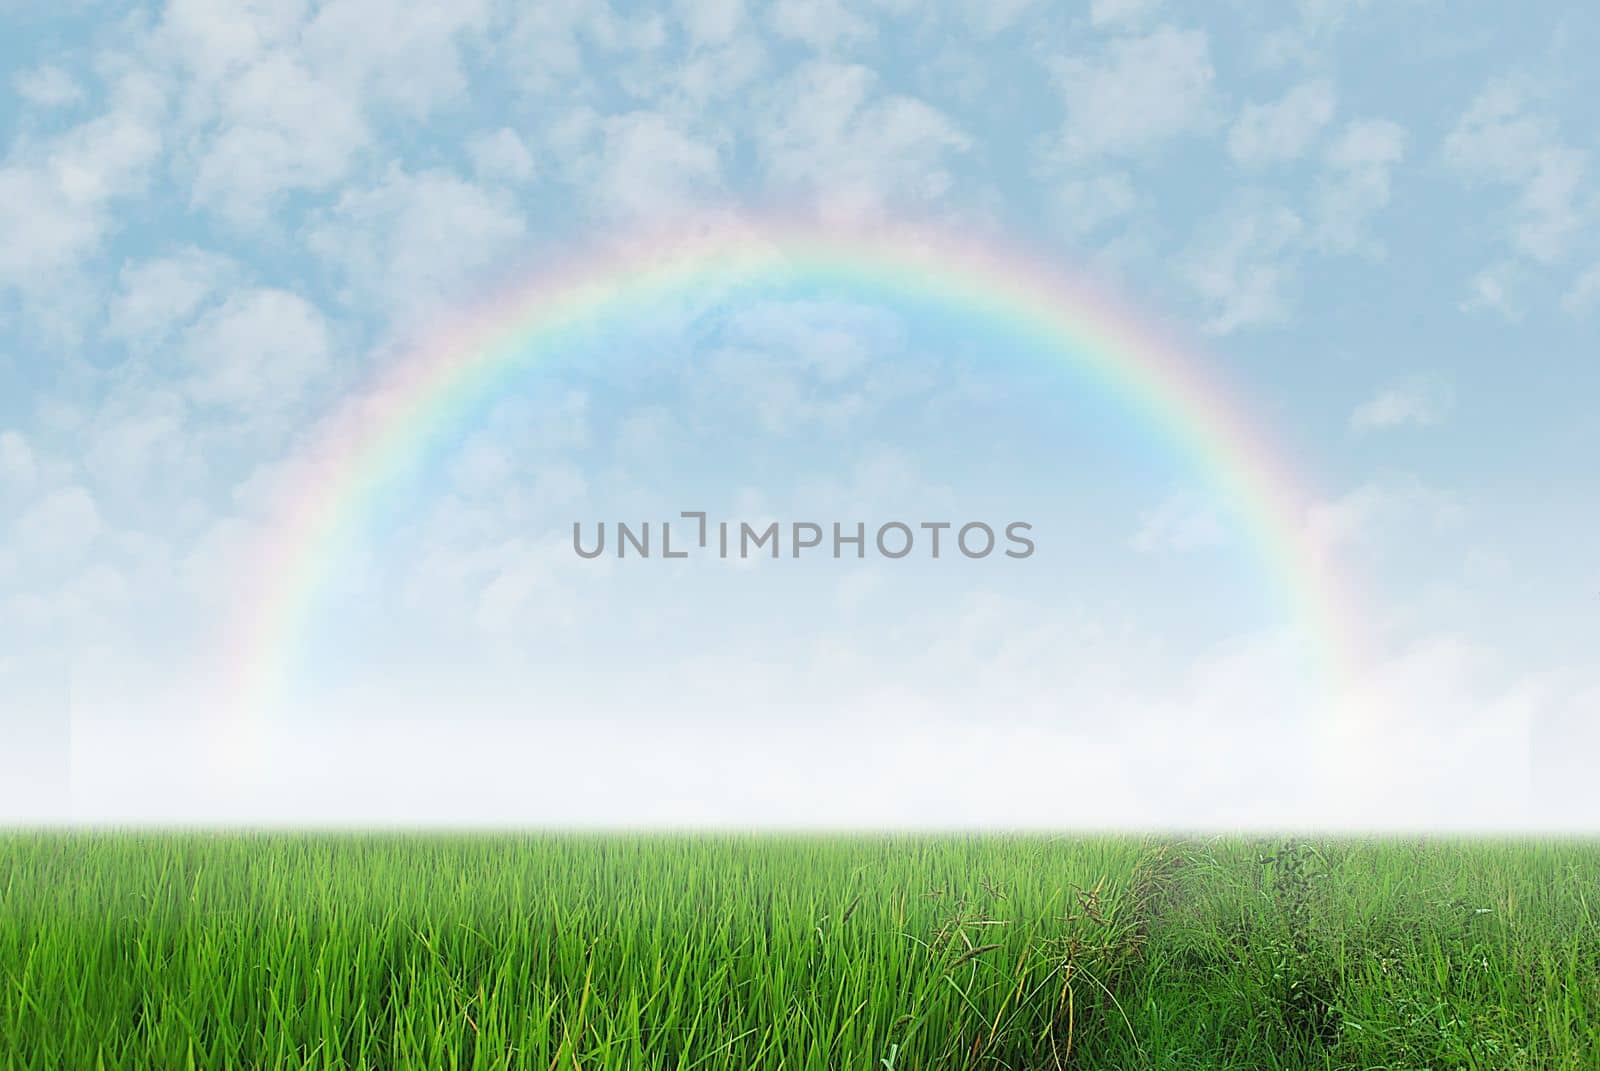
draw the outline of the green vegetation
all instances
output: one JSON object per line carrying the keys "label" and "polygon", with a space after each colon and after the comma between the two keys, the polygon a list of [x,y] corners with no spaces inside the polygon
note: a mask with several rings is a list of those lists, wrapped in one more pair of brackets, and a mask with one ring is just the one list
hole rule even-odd
{"label": "green vegetation", "polygon": [[0,1068],[417,1068],[658,1069],[1189,1068],[1600,1069],[1600,844],[1572,841],[1141,839],[1002,836],[502,836],[13,833],[0,835]]}

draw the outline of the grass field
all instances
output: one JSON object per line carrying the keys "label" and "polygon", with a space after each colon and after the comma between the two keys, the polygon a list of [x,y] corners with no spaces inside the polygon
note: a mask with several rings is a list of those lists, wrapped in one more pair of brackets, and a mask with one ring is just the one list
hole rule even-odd
{"label": "grass field", "polygon": [[1137,839],[1036,837],[434,836],[405,835],[0,833],[0,1068],[423,1068],[656,1069],[1185,1068],[1600,1069],[1600,843],[1571,841]]}

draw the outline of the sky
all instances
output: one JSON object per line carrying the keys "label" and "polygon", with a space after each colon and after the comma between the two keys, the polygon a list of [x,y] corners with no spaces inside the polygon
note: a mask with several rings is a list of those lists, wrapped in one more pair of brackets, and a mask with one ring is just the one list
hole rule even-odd
{"label": "sky", "polygon": [[[1248,4],[698,0],[661,6],[492,0],[416,6],[373,0],[37,4],[0,0],[0,734],[0,821],[589,826],[1565,828],[1600,827],[1600,793],[1582,783],[1600,741],[1600,197],[1599,14],[1579,6],[1343,0]],[[302,590],[262,549],[307,492],[318,442],[412,354],[495,296],[554,277],[592,248],[628,255],[668,229],[711,229],[780,214],[802,230],[870,234],[912,224],[1096,281],[1205,381],[1225,382],[1303,496],[1286,525],[1330,564],[1362,651],[1356,668],[1318,668],[1325,645],[1225,486],[1146,411],[1042,339],[977,308],[824,279],[700,287],[602,314],[529,355],[430,428],[316,559],[324,568],[279,632],[252,634],[265,601]],[[1036,551],[1026,558],[583,559],[572,551],[572,524],[660,523],[695,509],[737,523],[1028,522]]]}

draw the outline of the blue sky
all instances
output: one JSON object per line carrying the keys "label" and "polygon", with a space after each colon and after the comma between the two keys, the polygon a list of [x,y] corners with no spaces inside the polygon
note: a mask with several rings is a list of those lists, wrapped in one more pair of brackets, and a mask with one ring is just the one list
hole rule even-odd
{"label": "blue sky", "polygon": [[[1579,7],[1310,0],[1296,4],[733,2],[668,5],[304,2],[37,5],[0,1],[0,709],[11,737],[0,816],[411,821],[1119,824],[1334,822],[1442,825],[1593,825],[1600,802],[1577,787],[1579,757],[1599,744],[1600,493],[1600,225],[1598,16]],[[1343,781],[1322,776],[1302,644],[1214,488],[1120,404],[992,325],[847,292],[770,291],[623,325],[510,381],[434,444],[344,554],[293,672],[294,707],[278,713],[245,778],[216,754],[215,724],[230,701],[219,634],[252,560],[246,548],[286,491],[275,482],[321,418],[395,359],[402,342],[570,247],[773,206],[841,228],[911,217],[952,231],[1009,235],[1119,291],[1235,379],[1321,495],[1302,519],[1369,593],[1362,615],[1385,724],[1339,760]],[[571,520],[657,519],[696,507],[736,519],[1028,519],[1041,548],[1028,562],[591,566],[569,552]]]}

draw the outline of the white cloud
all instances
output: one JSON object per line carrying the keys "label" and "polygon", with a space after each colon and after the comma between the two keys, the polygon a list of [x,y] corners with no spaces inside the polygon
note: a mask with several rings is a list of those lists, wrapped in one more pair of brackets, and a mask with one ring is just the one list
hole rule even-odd
{"label": "white cloud", "polygon": [[121,271],[119,288],[108,309],[107,331],[111,336],[131,341],[146,343],[164,338],[179,326],[191,320],[200,308],[233,274],[232,264],[225,258],[190,247],[173,255],[126,264]]}
{"label": "white cloud", "polygon": [[1421,379],[1415,379],[1387,387],[1354,409],[1349,424],[1354,431],[1363,432],[1407,426],[1425,427],[1439,423],[1449,411],[1453,400],[1450,392],[1437,383]]}
{"label": "white cloud", "polygon": [[1470,312],[1485,310],[1492,311],[1508,321],[1521,318],[1522,309],[1512,292],[1522,273],[1513,262],[1502,261],[1487,266],[1474,274],[1468,285],[1468,295],[1458,304],[1462,311]]}
{"label": "white cloud", "polygon": [[1317,183],[1313,197],[1317,220],[1315,239],[1322,248],[1346,253],[1366,246],[1375,251],[1382,247],[1366,234],[1366,221],[1390,202],[1392,169],[1404,158],[1407,140],[1403,127],[1386,119],[1366,119],[1348,122],[1327,151],[1325,171]]}
{"label": "white cloud", "polygon": [[492,132],[485,132],[475,136],[468,143],[468,155],[479,178],[492,181],[525,182],[534,175],[536,169],[534,159],[522,139],[515,131],[506,126]]}
{"label": "white cloud", "polygon": [[49,173],[36,167],[0,166],[0,282],[18,285],[73,264],[98,246],[109,224],[109,219],[99,211],[99,205],[75,205]]}
{"label": "white cloud", "polygon": [[97,487],[119,495],[159,499],[159,508],[171,508],[171,496],[201,487],[200,477],[206,470],[206,453],[199,438],[192,434],[189,403],[178,391],[160,386],[143,389],[123,388],[108,397],[95,414],[91,425],[82,432],[81,460],[85,471],[93,478]]}
{"label": "white cloud", "polygon": [[521,240],[527,225],[511,196],[501,191],[484,189],[441,169],[412,174],[393,167],[375,187],[348,189],[317,223],[306,240],[311,248],[343,270],[350,293],[375,300],[391,310],[425,307],[449,300],[466,284],[501,261]]}
{"label": "white cloud", "polygon": [[1226,531],[1215,503],[1189,494],[1175,494],[1141,517],[1140,525],[1133,538],[1132,545],[1138,550],[1149,553],[1170,551],[1184,553],[1220,546],[1226,541]]}
{"label": "white cloud", "polygon": [[13,79],[13,85],[18,95],[28,104],[42,108],[53,108],[79,103],[84,97],[84,90],[67,72],[56,66],[46,64],[17,73]]}
{"label": "white cloud", "polygon": [[489,0],[470,0],[442,5],[393,5],[381,0],[332,0],[314,10],[299,0],[255,3],[220,15],[215,6],[194,0],[175,0],[167,9],[157,35],[162,54],[189,75],[181,119],[189,135],[193,201],[242,223],[264,224],[266,211],[286,192],[327,190],[348,175],[358,154],[372,143],[375,116],[383,108],[397,109],[410,118],[420,118],[467,91],[467,78],[461,63],[463,44],[480,37],[489,26]]}
{"label": "white cloud", "polygon": [[268,49],[289,44],[299,33],[308,10],[307,0],[255,0],[223,9],[206,0],[169,0],[163,14],[161,29],[163,35],[178,51],[186,63],[205,81],[214,81],[250,63]]}
{"label": "white cloud", "polygon": [[798,40],[818,50],[828,50],[840,44],[866,41],[874,36],[874,27],[868,20],[852,12],[839,0],[777,0],[770,10],[769,19],[774,32],[780,36]]}
{"label": "white cloud", "polygon": [[1336,24],[1343,21],[1350,13],[1364,9],[1371,5],[1371,0],[1299,0],[1299,7],[1303,17],[1308,21],[1319,25]]}
{"label": "white cloud", "polygon": [[[1336,53],[1334,38],[1351,14],[1369,6],[1370,0],[1302,0],[1295,6],[1299,17],[1278,29],[1263,35],[1258,51],[1264,63],[1270,67],[1291,67],[1310,68],[1327,64]],[[1276,9],[1287,9],[1290,5],[1278,5]]]}
{"label": "white cloud", "polygon": [[577,612],[580,601],[572,590],[570,578],[562,575],[573,570],[573,553],[565,534],[541,541],[529,541],[510,550],[477,589],[472,623],[484,637],[516,643],[531,631],[543,627],[560,627],[570,623]]}
{"label": "white cloud", "polygon": [[64,194],[77,203],[95,203],[144,192],[161,147],[160,121],[164,104],[160,87],[142,76],[130,75],[115,87],[111,109],[103,116],[73,129],[54,142],[49,155],[49,168]]}
{"label": "white cloud", "polygon": [[32,487],[38,470],[33,452],[27,440],[18,432],[9,430],[0,433],[0,486],[11,492],[26,494]]}
{"label": "white cloud", "polygon": [[564,3],[556,2],[528,5],[522,8],[502,47],[503,53],[519,82],[530,92],[541,94],[559,88],[585,84],[589,76],[585,68],[581,35],[585,16],[593,16],[603,5],[582,3],[573,0]]}
{"label": "white cloud", "polygon": [[557,94],[580,97],[591,94],[599,68],[585,57],[586,45],[612,57],[628,57],[640,64],[660,50],[668,38],[664,15],[653,11],[632,15],[619,15],[606,0],[548,0],[542,3],[521,5],[511,31],[501,36],[500,52],[523,87],[536,95]]}
{"label": "white cloud", "polygon": [[659,405],[646,405],[635,409],[620,420],[614,438],[616,456],[619,464],[626,466],[640,465],[648,460],[665,456],[675,440],[683,434],[679,425],[679,415],[670,407]]}
{"label": "white cloud", "polygon": [[872,356],[893,345],[902,330],[896,318],[879,310],[846,302],[794,300],[759,304],[736,314],[727,325],[726,344],[709,353],[691,389],[710,426],[726,426],[734,414],[753,418],[761,435],[786,435],[855,427],[899,391],[901,384],[890,378],[872,375]]}
{"label": "white cloud", "polygon": [[1534,113],[1525,91],[1508,81],[1491,83],[1471,104],[1444,142],[1444,160],[1470,181],[1510,187],[1516,194],[1510,217],[1512,247],[1537,263],[1551,263],[1565,256],[1574,235],[1592,219],[1592,194],[1586,189],[1588,154],[1565,143],[1553,119]]}
{"label": "white cloud", "polygon": [[392,103],[414,117],[423,117],[443,103],[463,96],[469,81],[461,63],[464,43],[477,41],[489,27],[493,9],[491,0],[456,0],[443,4],[396,4],[388,0],[328,0],[304,29],[301,43],[307,55],[349,93],[371,102]]}
{"label": "white cloud", "polygon": [[11,539],[15,546],[25,553],[52,560],[71,560],[77,558],[101,533],[103,526],[99,510],[92,494],[82,486],[67,486],[52,491],[24,512],[16,522]]}
{"label": "white cloud", "polygon": [[1162,5],[1162,0],[1092,0],[1090,7],[1090,20],[1096,26],[1110,26],[1137,22],[1159,10]]}
{"label": "white cloud", "polygon": [[1022,15],[1037,4],[1039,0],[966,0],[962,5],[965,20],[983,37],[992,37],[1003,32],[1016,24]]}
{"label": "white cloud", "polygon": [[637,111],[603,118],[585,112],[573,116],[559,136],[556,152],[568,163],[575,184],[597,214],[625,220],[660,220],[692,211],[713,201],[723,188],[721,151],[714,142],[697,136],[679,119],[661,112]]}
{"label": "white cloud", "polygon": [[1273,103],[1245,105],[1229,131],[1227,143],[1230,156],[1241,165],[1257,166],[1294,160],[1304,155],[1313,140],[1332,118],[1336,107],[1336,97],[1331,83],[1319,79],[1300,84]]}
{"label": "white cloud", "polygon": [[1173,139],[1207,130],[1213,120],[1212,96],[1214,77],[1205,33],[1164,26],[1144,36],[1115,37],[1093,56],[1061,58],[1053,66],[1054,78],[1063,95],[1067,116],[1060,149],[1068,159],[1110,155],[1134,156],[1156,149]]}
{"label": "white cloud", "polygon": [[267,208],[282,194],[297,190],[323,191],[345,177],[357,152],[369,142],[371,134],[357,98],[347,88],[314,71],[291,53],[270,53],[215,86],[196,84],[192,89],[214,113],[200,136],[192,188],[194,201],[243,223],[263,223]]}
{"label": "white cloud", "polygon": [[331,356],[331,343],[327,324],[315,307],[299,296],[278,289],[256,288],[238,291],[207,312],[186,331],[179,348],[191,371],[185,389],[200,404],[230,407],[244,412],[276,412],[301,400],[308,386],[328,371]]}
{"label": "white cloud", "polygon": [[163,103],[159,88],[146,78],[129,75],[114,83],[109,110],[43,143],[20,142],[0,168],[0,285],[40,285],[94,252],[118,223],[110,205],[143,191],[163,145],[159,124]]}
{"label": "white cloud", "polygon": [[1581,274],[1563,296],[1562,303],[1565,310],[1574,315],[1585,315],[1600,307],[1600,264],[1596,264]]}
{"label": "white cloud", "polygon": [[274,197],[289,190],[325,188],[343,176],[353,155],[370,137],[358,87],[342,83],[303,49],[308,8],[301,2],[263,3],[220,17],[212,6],[190,0],[175,0],[166,11],[161,39],[190,78],[183,118],[196,135],[193,152],[193,200],[241,219],[254,220]]}
{"label": "white cloud", "polygon": [[1295,279],[1296,250],[1305,229],[1300,217],[1283,207],[1268,207],[1229,211],[1212,224],[1184,257],[1181,271],[1188,284],[1210,309],[1205,327],[1210,333],[1225,334],[1243,327],[1278,323],[1286,316],[1289,305],[1288,289]]}
{"label": "white cloud", "polygon": [[1314,504],[1307,515],[1307,533],[1314,542],[1327,549],[1393,546],[1392,537],[1398,533],[1418,538],[1457,526],[1463,516],[1462,508],[1454,496],[1426,485],[1414,479],[1397,479],[1366,483],[1335,499]]}
{"label": "white cloud", "polygon": [[784,191],[801,191],[813,197],[826,213],[848,215],[873,212],[887,204],[906,208],[939,202],[955,182],[947,158],[968,150],[972,141],[947,116],[915,97],[877,92],[877,76],[865,67],[816,61],[802,67],[778,90],[758,136],[763,162],[774,185]]}
{"label": "white cloud", "polygon": [[678,12],[693,42],[702,45],[722,43],[732,38],[745,22],[745,6],[742,0],[678,0]]}
{"label": "white cloud", "polygon": [[[695,47],[678,62],[632,68],[626,79],[629,92],[641,97],[657,100],[662,110],[676,115],[708,118],[714,114],[725,116],[736,98],[769,69],[764,39],[751,32],[745,32],[726,41]],[[707,111],[712,101],[723,102],[718,112]]]}
{"label": "white cloud", "polygon": [[[522,650],[533,635],[549,636],[590,621],[602,610],[593,600],[582,599],[579,580],[610,569],[610,561],[586,562],[575,557],[566,526],[542,536],[516,532],[503,507],[492,495],[469,502],[443,502],[430,520],[426,545],[396,586],[400,603],[410,612],[472,636],[475,642]],[[572,483],[573,471],[557,464],[540,473],[547,492],[544,505],[560,507],[565,514],[587,489],[580,476]]]}
{"label": "white cloud", "polygon": [[1069,233],[1080,237],[1132,213],[1137,204],[1137,197],[1128,173],[1113,171],[1069,179],[1061,183],[1056,192],[1057,202],[1063,223]]}

